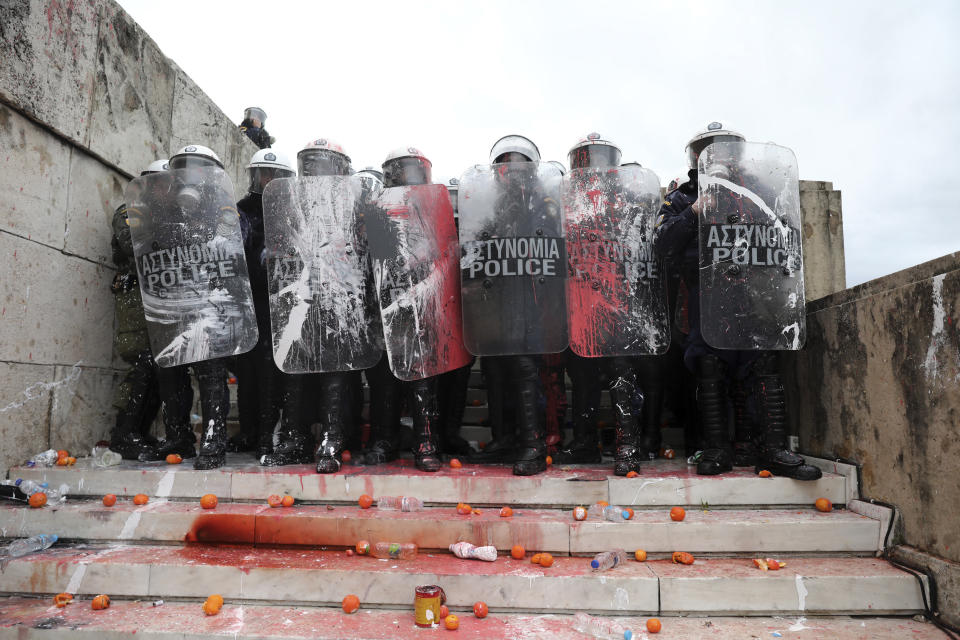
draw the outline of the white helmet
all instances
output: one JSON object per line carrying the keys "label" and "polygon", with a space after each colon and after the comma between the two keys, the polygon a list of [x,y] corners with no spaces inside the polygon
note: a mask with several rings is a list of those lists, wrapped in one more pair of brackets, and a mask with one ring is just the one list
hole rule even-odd
{"label": "white helmet", "polygon": [[397,148],[388,153],[381,167],[384,175],[384,185],[388,187],[427,184],[432,183],[432,162],[418,149],[412,146]]}
{"label": "white helmet", "polygon": [[191,167],[216,166],[223,169],[224,165],[220,159],[212,150],[207,147],[199,145],[189,145],[180,149],[169,161],[169,169],[181,169]]}
{"label": "white helmet", "polygon": [[565,176],[567,172],[566,168],[560,161],[552,160],[547,163],[554,166],[560,171],[561,176]]}
{"label": "white helmet", "polygon": [[703,130],[694,135],[686,145],[686,150],[689,168],[696,169],[697,165],[697,160],[700,154],[706,147],[715,142],[745,141],[745,137],[741,134],[733,130],[728,129],[724,129],[722,123],[718,122],[712,122]]}
{"label": "white helmet", "polygon": [[256,151],[246,168],[249,180],[248,187],[249,192],[262,194],[263,190],[270,181],[276,178],[290,178],[296,176],[296,172],[285,153],[267,148]]}
{"label": "white helmet", "polygon": [[535,144],[529,139],[521,135],[512,134],[502,137],[491,147],[489,159],[491,164],[498,162],[498,158],[509,153],[517,153],[523,155],[529,162],[539,162],[541,158],[539,150]]}
{"label": "white helmet", "polygon": [[621,154],[620,148],[609,140],[605,140],[599,133],[594,132],[580,139],[568,152],[568,161],[572,169],[592,167],[615,167],[620,164]]}
{"label": "white helmet", "polygon": [[450,202],[454,212],[455,220],[459,214],[458,209],[458,203],[459,181],[457,178],[450,178],[447,187]]}
{"label": "white helmet", "polygon": [[322,176],[337,175],[344,176],[352,174],[351,159],[345,152],[342,146],[329,138],[320,138],[310,141],[298,152],[297,159],[300,176]]}
{"label": "white helmet", "polygon": [[365,186],[370,186],[371,188],[382,189],[383,185],[383,174],[372,166],[368,166],[353,175],[362,180]]}
{"label": "white helmet", "polygon": [[250,120],[255,119],[259,120],[262,128],[264,126],[267,116],[264,110],[258,107],[249,107],[244,110],[244,120]]}
{"label": "white helmet", "polygon": [[160,159],[152,162],[145,169],[141,171],[140,176],[163,172],[169,170],[169,159]]}

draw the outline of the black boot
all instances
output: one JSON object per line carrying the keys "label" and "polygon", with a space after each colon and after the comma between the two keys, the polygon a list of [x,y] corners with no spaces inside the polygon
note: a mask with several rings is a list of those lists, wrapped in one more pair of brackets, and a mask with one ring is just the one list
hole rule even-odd
{"label": "black boot", "polygon": [[331,373],[322,375],[320,382],[322,420],[320,424],[320,442],[316,452],[316,468],[318,473],[335,473],[342,468],[342,455],[345,445],[344,425],[350,414],[352,397],[348,385],[347,374]]}
{"label": "black boot", "polygon": [[661,431],[661,419],[663,399],[663,359],[659,356],[643,356],[636,359],[639,387],[634,396],[640,398],[642,405],[640,416],[640,427],[642,431],[638,445],[641,455],[649,459],[655,459],[659,454],[662,440]]}
{"label": "black boot", "polygon": [[121,455],[123,459],[135,460],[143,462],[160,460],[162,459],[156,446],[148,441],[140,432],[139,421],[123,412],[118,412],[116,419],[116,424],[111,434],[110,449]]}
{"label": "black boot", "polygon": [[221,361],[208,361],[194,365],[197,376],[200,393],[203,420],[202,429],[203,434],[197,457],[194,462],[194,468],[198,470],[207,470],[221,467],[225,462],[227,439],[226,419],[230,405],[229,391],[227,385],[227,370]]}
{"label": "black boot", "polygon": [[573,436],[571,441],[557,453],[555,461],[560,464],[600,464],[601,458],[596,420],[596,414],[600,399],[601,391],[599,372],[584,358],[568,354],[568,369],[572,377],[572,392]]}
{"label": "black boot", "polygon": [[169,454],[177,454],[183,459],[195,458],[196,454],[196,436],[191,425],[187,424],[183,425],[165,425],[165,439],[159,443],[158,451],[161,459],[165,459]]}
{"label": "black boot", "polygon": [[724,365],[717,356],[708,354],[700,357],[698,364],[698,401],[705,449],[697,465],[697,474],[702,475],[716,475],[733,470],[732,457],[729,445],[727,403],[725,385]]}
{"label": "black boot", "polygon": [[193,392],[187,367],[175,367],[173,368],[157,368],[157,375],[161,400],[161,413],[164,424],[165,438],[158,446],[159,454],[163,460],[170,454],[178,454],[185,460],[196,456],[195,444],[196,438],[190,422],[190,413],[193,401]]}
{"label": "black boot", "polygon": [[822,475],[821,469],[806,464],[802,457],[787,449],[786,408],[784,389],[778,372],[775,353],[764,353],[755,365],[756,374],[753,378],[751,388],[752,411],[756,416],[760,431],[758,440],[759,458],[755,467],[755,471],[767,470],[776,476],[781,476],[806,481],[818,480]]}
{"label": "black boot", "polygon": [[370,391],[370,420],[371,428],[368,446],[359,457],[359,463],[365,465],[378,465],[396,460],[399,455],[400,383],[390,372],[386,354],[384,354],[379,363],[366,371],[367,380]]}
{"label": "black boot", "polygon": [[616,426],[616,451],[614,465],[614,474],[620,476],[624,476],[631,471],[640,472],[640,462],[646,458],[646,453],[638,446],[639,434],[639,416],[640,408],[634,407],[634,395],[636,391],[635,378],[632,371],[628,371],[617,377],[610,389],[611,403],[615,414]]}
{"label": "black boot", "polygon": [[423,471],[432,472],[438,471],[441,465],[436,438],[434,431],[438,418],[437,399],[436,392],[437,378],[434,377],[410,383],[412,394],[410,406],[413,414],[414,430],[414,442],[413,451],[415,464],[417,468]]}
{"label": "black boot", "polygon": [[512,365],[516,387],[519,391],[519,399],[517,408],[518,420],[516,456],[513,467],[513,475],[528,476],[547,471],[545,432],[541,424],[538,408],[539,392],[539,381],[538,368],[534,359],[527,356],[514,356],[515,360]]}
{"label": "black boot", "polygon": [[515,402],[509,402],[506,393],[507,380],[504,359],[500,357],[483,357],[481,361],[485,382],[488,411],[488,421],[492,434],[492,438],[483,449],[469,456],[468,460],[472,463],[483,464],[512,463],[516,455],[515,447],[514,428],[516,411]]}
{"label": "black boot", "polygon": [[755,440],[754,426],[747,410],[747,394],[744,382],[740,380],[736,380],[733,385],[734,427],[734,467],[748,467],[755,466],[758,461],[758,452]]}
{"label": "black boot", "polygon": [[442,446],[444,454],[451,455],[469,456],[475,452],[470,445],[460,434],[465,406],[471,367],[468,365],[459,369],[443,374],[438,381],[440,392],[439,400],[442,425]]}
{"label": "black boot", "polygon": [[302,409],[304,376],[284,375],[281,384],[281,423],[278,437],[279,441],[273,448],[271,452],[261,456],[259,460],[262,466],[280,466],[311,463],[314,459],[313,439],[309,426],[304,423]]}

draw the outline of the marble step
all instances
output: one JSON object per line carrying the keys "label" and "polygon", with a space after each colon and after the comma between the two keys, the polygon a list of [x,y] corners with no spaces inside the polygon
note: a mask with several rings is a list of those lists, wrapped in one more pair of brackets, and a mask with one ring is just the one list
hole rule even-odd
{"label": "marble step", "polygon": [[[213,638],[273,640],[403,640],[419,638],[432,631],[415,627],[411,605],[391,610],[362,609],[348,616],[339,608],[331,608],[225,604],[218,616],[203,615],[200,601],[170,602],[155,607],[149,602],[115,600],[107,610],[93,611],[86,599],[61,609],[51,606],[50,601],[24,598],[0,599],[0,640],[47,640],[53,638],[112,640],[207,640]],[[907,618],[873,617],[776,618],[768,617],[694,618],[662,617],[662,630],[655,638],[671,639],[708,637],[712,640],[735,640],[778,637],[788,640],[850,640],[868,638],[875,640],[942,640],[945,636],[934,626]],[[461,624],[450,637],[474,640],[516,640],[521,639],[582,640],[585,635],[573,629],[573,615],[492,614],[480,620],[467,610],[453,609]],[[633,638],[648,638],[644,630],[648,616],[617,617],[613,619],[635,631]],[[446,637],[447,632],[439,629],[435,632]]]}
{"label": "marble step", "polygon": [[416,585],[437,584],[444,588],[450,607],[468,607],[482,599],[494,612],[587,611],[604,614],[765,614],[914,613],[924,609],[916,578],[879,559],[786,557],[787,567],[778,571],[758,571],[750,558],[700,558],[692,565],[678,565],[665,559],[637,562],[633,559],[611,571],[596,574],[589,567],[589,558],[557,557],[549,569],[504,554],[492,563],[459,559],[449,554],[422,553],[413,561],[383,560],[357,556],[348,557],[342,550],[265,549],[248,546],[196,545],[178,546],[64,546],[12,561],[0,576],[0,594],[53,594],[65,591],[79,596],[107,593],[114,597],[138,599],[204,598],[215,591],[229,601],[302,603],[335,607],[347,593],[361,594],[366,605],[401,608],[409,604]]}
{"label": "marble step", "polygon": [[507,550],[518,544],[533,552],[544,551],[560,554],[587,554],[614,548],[643,549],[657,554],[678,551],[719,554],[782,553],[871,553],[877,551],[881,522],[843,509],[824,514],[813,509],[717,510],[690,509],[682,522],[671,521],[668,509],[637,510],[632,521],[573,521],[571,510],[517,508],[511,518],[500,518],[497,508],[481,509],[479,514],[459,515],[453,507],[435,507],[411,513],[343,506],[308,505],[274,509],[263,503],[220,503],[214,510],[203,509],[197,501],[167,501],[158,499],[137,508],[128,499],[106,508],[98,501],[70,501],[58,508],[33,509],[15,504],[0,505],[0,536],[24,537],[51,532],[66,540],[240,543],[245,544],[350,547],[360,539],[414,542],[424,549],[447,549],[450,543],[462,540]]}
{"label": "marble step", "polygon": [[364,493],[372,496],[415,495],[429,504],[455,504],[462,501],[475,505],[571,506],[592,504],[600,500],[628,506],[694,506],[809,505],[822,496],[839,505],[847,502],[847,477],[829,471],[817,482],[800,482],[785,478],[761,478],[745,467],[719,476],[697,476],[694,468],[680,459],[658,459],[643,465],[640,476],[628,479],[612,475],[612,462],[608,466],[554,465],[544,473],[528,477],[513,476],[510,465],[464,465],[460,470],[446,466],[436,473],[419,472],[408,459],[374,467],[346,465],[340,473],[325,475],[317,474],[313,465],[295,465],[269,468],[260,466],[250,454],[228,454],[227,465],[217,470],[195,471],[188,460],[181,464],[124,462],[116,467],[94,468],[88,459],[82,459],[73,467],[32,468],[14,467],[9,472],[9,478],[27,478],[56,487],[67,483],[71,496],[134,495],[139,493],[166,498],[194,498],[212,492],[222,499],[259,501],[274,493],[289,493],[301,501],[325,503],[354,503]]}

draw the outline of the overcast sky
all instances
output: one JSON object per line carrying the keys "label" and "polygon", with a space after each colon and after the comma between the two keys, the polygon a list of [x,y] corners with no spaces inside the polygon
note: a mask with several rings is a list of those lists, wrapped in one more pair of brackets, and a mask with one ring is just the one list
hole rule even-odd
{"label": "overcast sky", "polygon": [[239,123],[245,106],[263,106],[277,148],[293,156],[310,138],[327,137],[342,143],[357,168],[380,165],[390,148],[417,145],[433,162],[435,182],[460,175],[469,165],[486,162],[491,144],[504,134],[520,133],[534,139],[544,158],[564,161],[571,144],[590,131],[598,131],[622,147],[624,156],[656,171],[663,185],[686,172],[684,147],[691,135],[715,119],[757,141],[772,141],[795,150],[802,179],[830,181],[842,191],[847,279],[851,286],[960,249],[960,210],[949,194],[957,192],[960,145],[960,2],[695,2],[479,2],[284,2],[119,0],[121,4],[222,109]]}

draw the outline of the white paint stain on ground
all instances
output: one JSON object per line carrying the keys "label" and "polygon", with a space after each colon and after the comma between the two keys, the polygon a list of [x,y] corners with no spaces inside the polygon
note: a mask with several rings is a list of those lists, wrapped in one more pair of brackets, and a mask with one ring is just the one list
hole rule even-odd
{"label": "white paint stain on ground", "polygon": [[808,592],[803,582],[803,576],[799,575],[795,576],[796,589],[798,598],[798,611],[805,611],[805,600]]}
{"label": "white paint stain on ground", "polygon": [[114,546],[87,557],[78,563],[72,574],[64,591],[65,593],[76,594],[79,592],[88,565],[97,560],[126,547],[122,546]]}
{"label": "white paint stain on ground", "polygon": [[165,472],[163,476],[158,483],[156,490],[156,496],[159,498],[168,498],[171,494],[175,478],[175,471],[170,470]]}
{"label": "white paint stain on ground", "polygon": [[642,482],[638,488],[636,493],[631,503],[632,504],[638,504],[641,492],[649,485],[655,484],[661,482],[665,481],[665,477],[653,480],[646,480]]}
{"label": "white paint stain on ground", "polygon": [[36,399],[41,398],[48,392],[62,386],[70,384],[78,380],[82,372],[80,366],[83,361],[79,361],[73,365],[69,374],[62,380],[51,382],[38,382],[26,388],[22,393],[23,398],[12,402],[0,409],[0,413],[20,408],[30,401]]}
{"label": "white paint stain on ground", "polygon": [[807,629],[813,629],[813,627],[809,627],[802,624],[808,620],[804,617],[800,617],[794,624],[790,626],[788,630],[793,632],[797,631],[801,631]]}

